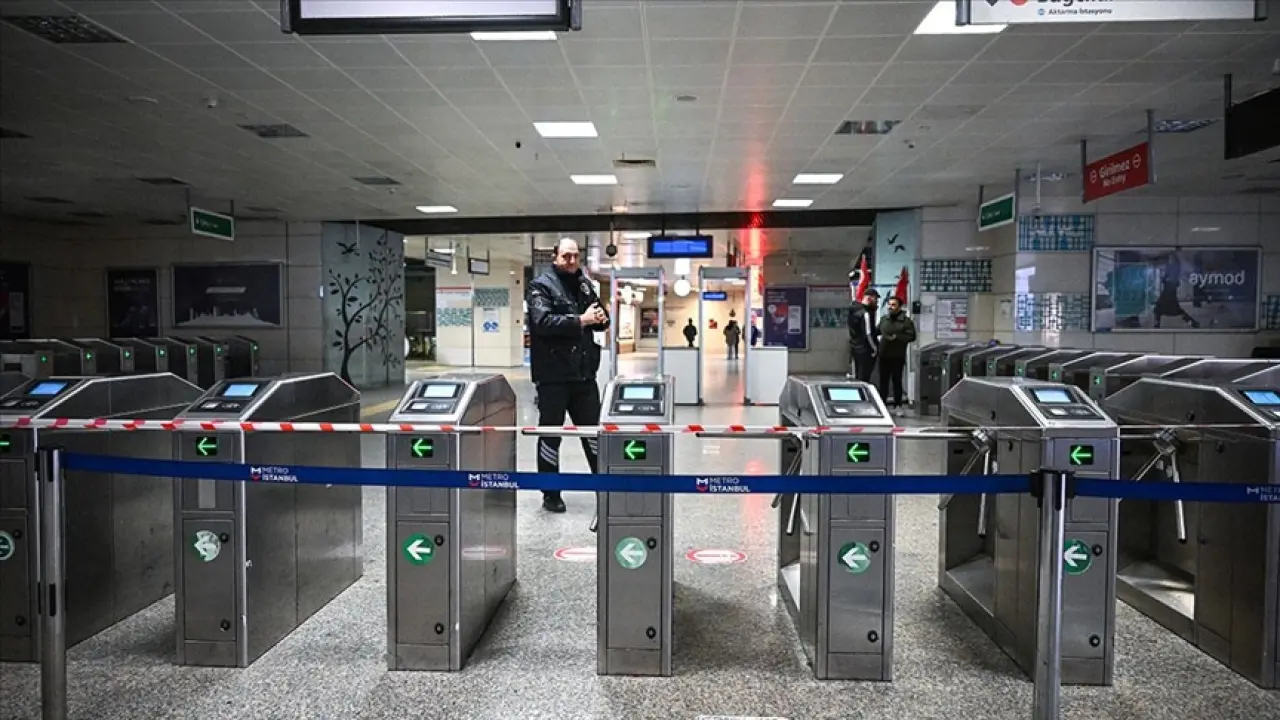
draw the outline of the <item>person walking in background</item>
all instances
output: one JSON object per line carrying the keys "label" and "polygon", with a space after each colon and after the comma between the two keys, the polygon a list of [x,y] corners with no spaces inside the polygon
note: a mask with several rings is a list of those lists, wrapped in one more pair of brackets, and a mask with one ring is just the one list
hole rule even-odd
{"label": "person walking in background", "polygon": [[752,347],[756,347],[759,343],[761,338],[761,329],[752,321],[749,328],[749,341]]}
{"label": "person walking in background", "polygon": [[871,382],[879,349],[878,334],[878,327],[875,319],[880,295],[878,291],[872,288],[865,291],[860,300],[852,303],[848,315],[848,326],[854,379],[863,382]]}
{"label": "person walking in background", "polygon": [[727,350],[728,359],[738,359],[738,347],[741,336],[741,329],[734,319],[729,320],[724,329],[724,333]]}
{"label": "person walking in background", "polygon": [[[602,355],[593,334],[608,329],[610,321],[591,282],[581,269],[579,247],[572,239],[564,238],[556,246],[553,267],[531,280],[528,290],[531,374],[536,390],[540,426],[561,426],[567,413],[574,425],[590,427],[598,424],[601,410],[600,394],[596,379]],[[537,468],[539,473],[559,473],[561,437],[545,436],[537,440]],[[543,491],[543,508],[554,513],[563,513],[567,510],[559,491]],[[598,446],[596,438],[584,438],[582,443],[591,472],[598,473]]]}
{"label": "person walking in background", "polygon": [[683,335],[687,342],[689,348],[695,348],[695,340],[698,334],[698,330],[695,326],[692,318],[690,318],[682,331]]}
{"label": "person walking in background", "polygon": [[[890,297],[886,302],[888,312],[879,322],[878,330],[880,338],[879,360],[880,368],[880,393],[883,400],[893,408],[901,408],[903,400],[903,379],[909,345],[916,340],[917,334],[913,320],[902,308],[901,300],[897,297]],[[890,385],[892,386],[893,400],[889,402]]]}

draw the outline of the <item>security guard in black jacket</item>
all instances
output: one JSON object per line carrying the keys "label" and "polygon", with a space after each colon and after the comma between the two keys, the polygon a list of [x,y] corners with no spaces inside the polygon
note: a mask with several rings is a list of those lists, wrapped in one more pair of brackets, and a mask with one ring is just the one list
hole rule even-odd
{"label": "security guard in black jacket", "polygon": [[[592,284],[580,267],[580,249],[573,239],[565,238],[557,244],[553,268],[532,279],[528,291],[531,374],[536,387],[540,426],[561,426],[567,412],[574,425],[593,426],[599,423],[601,405],[596,376],[601,357],[600,347],[595,342],[593,333],[609,328],[609,319]],[[537,467],[540,473],[558,473],[561,437],[539,437]],[[543,507],[551,512],[562,513],[567,509],[558,491],[543,491]],[[598,447],[596,438],[583,438],[583,446],[592,473],[598,472]]]}

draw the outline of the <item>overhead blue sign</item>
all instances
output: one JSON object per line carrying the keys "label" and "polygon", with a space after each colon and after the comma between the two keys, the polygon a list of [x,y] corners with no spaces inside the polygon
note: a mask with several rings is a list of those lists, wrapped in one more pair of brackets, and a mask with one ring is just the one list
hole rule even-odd
{"label": "overhead blue sign", "polygon": [[674,237],[654,236],[648,237],[648,259],[655,259],[693,258],[704,259],[712,259],[714,246],[712,237],[704,235]]}
{"label": "overhead blue sign", "polygon": [[701,293],[701,296],[704,301],[727,301],[727,292],[721,291],[706,291]]}

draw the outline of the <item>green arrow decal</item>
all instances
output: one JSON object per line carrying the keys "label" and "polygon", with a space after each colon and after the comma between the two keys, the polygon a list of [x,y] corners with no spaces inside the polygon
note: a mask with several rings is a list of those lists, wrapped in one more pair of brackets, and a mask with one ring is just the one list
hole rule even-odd
{"label": "green arrow decal", "polygon": [[632,461],[645,459],[647,455],[647,442],[638,440],[627,440],[624,444],[623,453],[626,459]]}
{"label": "green arrow decal", "polygon": [[1090,445],[1071,445],[1069,454],[1070,464],[1078,466],[1083,465],[1092,465],[1094,457],[1093,447]]}
{"label": "green arrow decal", "polygon": [[429,458],[433,457],[434,451],[434,444],[432,440],[427,438],[415,438],[412,443],[411,448],[412,453],[415,458]]}
{"label": "green arrow decal", "polygon": [[5,434],[0,436],[0,454],[6,454],[10,452],[12,448],[12,444],[11,435]]}
{"label": "green arrow decal", "polygon": [[212,457],[217,455],[218,445],[217,438],[205,436],[197,438],[196,447],[198,456],[203,457]]}
{"label": "green arrow decal", "polygon": [[847,445],[846,453],[850,462],[855,463],[860,463],[869,461],[870,457],[870,449],[866,443],[854,442]]}

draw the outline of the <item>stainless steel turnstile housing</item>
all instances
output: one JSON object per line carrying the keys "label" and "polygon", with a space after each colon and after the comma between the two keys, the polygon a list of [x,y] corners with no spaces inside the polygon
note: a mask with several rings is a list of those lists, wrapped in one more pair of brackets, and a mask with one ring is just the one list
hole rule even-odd
{"label": "stainless steel turnstile housing", "polygon": [[[1280,505],[1158,502],[1126,499],[1120,506],[1118,595],[1123,601],[1261,687],[1280,688]],[[1139,481],[1152,474],[1165,481],[1267,485],[1280,484],[1280,385],[1234,385],[1143,378],[1107,398],[1106,408],[1121,424],[1177,426],[1155,435],[1156,441],[1136,438],[1124,442],[1120,476]],[[1150,438],[1149,428],[1139,432]]]}
{"label": "stainless steel turnstile housing", "polygon": [[[420,488],[387,488],[387,543],[388,667],[392,670],[461,670],[516,580],[516,527],[517,493],[508,475],[516,470],[516,437],[513,431],[462,434],[428,433],[391,434],[387,439],[387,466],[399,469],[461,470],[470,472],[472,489]],[[517,424],[516,396],[506,377],[496,374],[444,374],[411,383],[388,422],[462,426],[513,426]]]}
{"label": "stainless steel turnstile housing", "polygon": [[170,337],[148,338],[147,342],[152,343],[165,350],[170,372],[208,390],[208,386],[200,384],[199,362],[197,356],[198,349],[194,344]]}
{"label": "stainless steel turnstile housing", "polygon": [[244,377],[258,377],[260,372],[258,342],[245,336],[234,335],[223,338],[201,338],[219,344],[225,348],[225,372],[227,378]]}
{"label": "stainless steel turnstile housing", "polygon": [[360,393],[332,373],[286,375],[275,379],[238,379],[215,384],[178,417],[193,424],[208,420],[231,421],[226,431],[175,433],[176,455],[186,461],[247,463],[254,469],[252,482],[221,482],[204,479],[186,479],[175,482],[177,661],[181,665],[246,667],[363,575],[361,487],[295,484],[289,466],[361,467],[361,437],[358,433],[248,432],[239,429],[236,422],[271,421],[359,423]]}
{"label": "stainless steel turnstile housing", "polygon": [[132,350],[115,343],[96,338],[75,338],[65,342],[79,347],[93,354],[97,373],[102,374],[132,374],[135,370],[135,364]]}
{"label": "stainless steel turnstile housing", "polygon": [[[973,471],[1029,475],[1040,469],[1071,471],[1082,477],[1116,478],[1119,449],[1119,427],[1077,388],[1061,384],[1014,378],[963,379],[944,399],[944,422],[950,429],[974,431],[972,439],[949,441],[947,474],[981,474]],[[939,585],[1028,675],[1034,673],[1039,624],[1037,595],[1038,575],[1039,511],[1037,501],[1028,494],[995,496],[953,495],[940,502]],[[1077,498],[1069,501],[1066,513],[1061,637],[1062,681],[1067,684],[1108,685],[1112,682],[1115,615],[1116,502],[1107,499]]]}
{"label": "stainless steel turnstile housing", "polygon": [[0,398],[2,398],[10,392],[15,389],[26,383],[31,377],[17,371],[0,370]]}
{"label": "stainless steel turnstile housing", "polygon": [[53,365],[51,356],[46,352],[42,352],[34,349],[22,350],[7,347],[0,342],[0,372],[24,376],[27,379],[52,376],[53,372]]}
{"label": "stainless steel turnstile housing", "polygon": [[[892,681],[893,671],[895,501],[893,495],[789,494],[781,496],[778,538],[778,584],[817,679]],[[828,426],[831,430],[803,446],[787,442],[780,457],[784,471],[798,466],[802,474],[845,479],[855,476],[884,476],[895,472],[894,423],[873,385],[833,378],[793,376],[789,377],[779,401],[780,424],[793,427]],[[857,433],[840,433],[841,428],[858,429]]]}
{"label": "stainless steel turnstile housing", "polygon": [[[673,499],[669,493],[597,493],[597,603],[598,675],[670,676],[672,672],[673,554]],[[674,420],[674,383],[668,375],[633,378],[614,378],[605,387],[601,424],[671,424]],[[673,438],[669,433],[635,434],[610,432],[598,435],[600,473],[615,475],[671,475],[673,470]]]}
{"label": "stainless steel turnstile housing", "polygon": [[144,373],[169,372],[168,349],[152,341],[135,338],[114,338],[110,341],[125,348],[132,353],[135,372]]}
{"label": "stainless steel turnstile housing", "polygon": [[221,340],[203,337],[175,337],[174,339],[196,349],[194,355],[197,368],[197,384],[208,389],[215,384],[227,378],[226,370],[228,353],[226,344]]}
{"label": "stainless steel turnstile housing", "polygon": [[1088,355],[1061,362],[1053,361],[1049,365],[1047,378],[1041,378],[1053,382],[1060,382],[1075,386],[1088,393],[1090,384],[1090,372],[1095,369],[1102,370],[1141,357],[1141,353],[1095,352]]}
{"label": "stainless steel turnstile housing", "polygon": [[992,361],[1001,356],[1020,350],[1020,346],[1010,345],[999,345],[995,346],[979,346],[963,354],[961,362],[961,378],[987,376]]}
{"label": "stainless steel turnstile housing", "polygon": [[[1047,351],[1030,357],[1021,358],[1016,361],[1013,376],[1050,381],[1050,364],[1066,362],[1070,360],[1086,357],[1096,352],[1091,350],[1067,349],[1059,349]],[[1058,378],[1053,378],[1052,381],[1059,382]]]}
{"label": "stainless steel turnstile housing", "polygon": [[[80,642],[173,593],[173,482],[159,478],[89,473],[67,470],[64,489],[66,638],[69,646]],[[39,498],[34,477],[36,452],[42,445],[55,444],[74,452],[166,460],[173,458],[172,439],[165,433],[18,429],[0,431],[9,444],[0,449],[0,530],[10,536],[15,555],[0,564],[0,661],[38,661],[39,651],[35,582],[39,550],[35,526]],[[0,417],[79,418],[171,419],[201,393],[198,388],[170,374],[105,377],[57,377],[32,380],[0,400]]]}
{"label": "stainless steel turnstile housing", "polygon": [[0,352],[6,355],[15,354],[36,354],[39,365],[49,364],[51,369],[50,374],[69,376],[90,376],[98,373],[92,353],[59,340],[39,340],[0,341]]}
{"label": "stainless steel turnstile housing", "polygon": [[1176,380],[1188,382],[1233,382],[1243,377],[1252,376],[1269,371],[1274,371],[1280,364],[1274,361],[1266,360],[1230,359],[1207,358],[1159,375],[1163,379]]}
{"label": "stainless steel turnstile housing", "polygon": [[1021,347],[1011,352],[988,357],[985,377],[1014,377],[1017,365],[1017,361],[1036,357],[1050,351],[1047,347]]}
{"label": "stainless steel turnstile housing", "polygon": [[1126,362],[1106,367],[1093,368],[1089,373],[1088,394],[1093,401],[1100,404],[1109,396],[1122,389],[1142,377],[1159,375],[1196,362],[1204,358],[1189,356],[1162,355],[1147,354]]}
{"label": "stainless steel turnstile housing", "polygon": [[918,354],[918,377],[915,387],[915,406],[921,415],[939,415],[941,407],[941,399],[952,383],[951,379],[960,376],[960,350],[975,347],[972,343],[938,342],[922,348]]}

